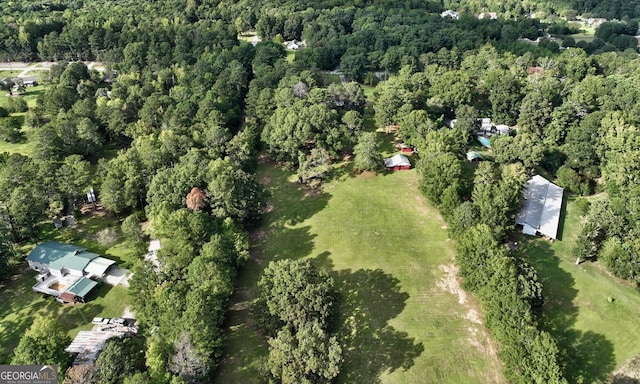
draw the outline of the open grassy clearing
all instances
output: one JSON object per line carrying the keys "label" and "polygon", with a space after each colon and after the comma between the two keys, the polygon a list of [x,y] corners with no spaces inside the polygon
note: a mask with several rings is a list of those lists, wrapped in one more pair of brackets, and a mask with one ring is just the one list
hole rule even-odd
{"label": "open grassy clearing", "polygon": [[[521,237],[520,251],[529,262],[536,267],[543,286],[545,299],[544,312],[544,325],[557,339],[569,362],[567,373],[570,382],[599,383],[627,359],[640,351],[640,294],[626,283],[609,275],[598,263],[584,262],[577,266],[571,253],[571,249],[581,228],[579,216],[571,200],[567,206],[564,224],[560,232],[562,240],[551,243],[544,240]],[[609,302],[608,297],[614,298],[614,302]]]}
{"label": "open grassy clearing", "polygon": [[360,84],[363,90],[363,92],[367,100],[367,101],[372,102],[374,101],[374,95],[373,95],[375,88],[375,86]]}
{"label": "open grassy clearing", "polygon": [[[18,118],[21,122],[22,127],[21,130],[23,136],[21,141],[17,143],[11,143],[3,141],[0,141],[0,153],[5,152],[10,153],[19,153],[26,156],[33,156],[37,149],[37,145],[32,141],[28,140],[33,130],[25,125],[25,117],[26,113],[12,113],[11,116]],[[7,106],[9,97],[16,97],[23,98],[30,109],[36,106],[38,96],[42,94],[46,90],[46,86],[39,85],[41,86],[27,87],[24,93],[18,95],[8,96],[8,94],[0,93],[0,106]]]}
{"label": "open grassy clearing", "polygon": [[469,383],[503,382],[500,364],[484,329],[476,300],[459,290],[452,262],[453,251],[447,239],[446,227],[436,211],[419,195],[416,171],[353,176],[348,164],[341,164],[322,191],[305,191],[295,183],[290,173],[264,163],[259,170],[261,180],[272,192],[270,211],[252,235],[252,258],[239,276],[228,323],[227,348],[216,381],[227,383],[261,383],[260,360],[268,354],[265,341],[252,324],[249,309],[260,272],[271,260],[306,257],[331,270],[339,292],[334,326],[343,346],[344,363],[337,383]]}
{"label": "open grassy clearing", "polygon": [[296,53],[298,51],[292,50],[287,50],[286,53],[286,61],[290,64],[292,64],[294,62]]}
{"label": "open grassy clearing", "polygon": [[340,75],[335,74],[323,73],[322,78],[324,82],[327,86],[330,84],[342,84],[341,82]]}
{"label": "open grassy clearing", "polygon": [[[43,241],[50,240],[75,244],[86,248],[91,252],[100,254],[117,262],[118,266],[127,269],[133,267],[136,261],[141,259],[145,255],[137,255],[133,252],[133,248],[128,241],[124,239],[120,229],[120,223],[116,218],[110,215],[106,214],[104,210],[100,210],[95,213],[86,213],[77,218],[77,225],[73,228],[65,227],[57,231],[51,222],[43,223]],[[99,243],[97,233],[106,228],[110,228],[114,229],[117,235],[116,243],[112,246],[106,248]]]}
{"label": "open grassy clearing", "polygon": [[585,24],[580,23],[580,29],[581,27],[580,33],[569,35],[569,36],[573,37],[576,42],[581,41],[591,42],[594,40],[595,28],[592,27]]}
{"label": "open grassy clearing", "polygon": [[247,31],[237,35],[238,40],[242,40],[247,42],[251,42],[257,35],[257,32],[253,31]]}
{"label": "open grassy clearing", "polygon": [[5,106],[7,105],[7,101],[9,97],[19,97],[24,98],[30,108],[36,106],[37,97],[41,94],[45,92],[46,86],[42,85],[31,87],[26,87],[25,92],[19,95],[15,95],[11,96],[4,92],[0,93],[0,105]]}
{"label": "open grassy clearing", "polygon": [[31,156],[35,153],[36,149],[36,144],[23,139],[20,143],[11,143],[0,141],[0,153],[4,152],[13,153],[18,153],[27,156]]}
{"label": "open grassy clearing", "polygon": [[32,70],[31,70],[25,73],[24,76],[41,77],[47,75],[47,72],[49,72],[49,69],[47,68],[40,68]]}

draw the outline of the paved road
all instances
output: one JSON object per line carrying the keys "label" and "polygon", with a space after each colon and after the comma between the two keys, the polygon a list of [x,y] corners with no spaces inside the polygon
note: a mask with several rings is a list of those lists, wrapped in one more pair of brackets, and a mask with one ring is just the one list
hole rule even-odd
{"label": "paved road", "polygon": [[[35,63],[13,62],[0,62],[0,71],[7,71],[22,70],[16,77],[26,77],[29,72],[33,71],[37,71],[48,70],[56,62],[41,62]],[[96,66],[102,66],[102,63],[96,62],[90,61],[92,62],[83,62],[87,65],[88,69],[92,69]]]}

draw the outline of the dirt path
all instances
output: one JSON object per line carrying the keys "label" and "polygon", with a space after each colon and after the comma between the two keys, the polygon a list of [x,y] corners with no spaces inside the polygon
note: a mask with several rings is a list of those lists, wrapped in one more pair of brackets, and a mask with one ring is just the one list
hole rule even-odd
{"label": "dirt path", "polygon": [[[457,267],[452,263],[444,265],[440,265],[439,269],[444,273],[443,277],[437,282],[437,286],[443,290],[449,292],[458,298],[458,303],[462,305],[466,310],[462,317],[470,322],[468,329],[470,335],[467,341],[480,352],[489,356],[500,367],[502,364],[497,355],[497,347],[494,341],[490,337],[484,325],[484,319],[480,311],[478,304],[474,304],[465,291],[461,288]],[[490,378],[492,383],[497,383],[502,382],[500,377]]]}

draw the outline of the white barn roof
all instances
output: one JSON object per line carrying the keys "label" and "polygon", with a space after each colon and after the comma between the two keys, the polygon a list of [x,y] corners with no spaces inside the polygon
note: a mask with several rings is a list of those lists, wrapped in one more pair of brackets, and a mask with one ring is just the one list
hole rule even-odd
{"label": "white barn roof", "polygon": [[524,199],[520,211],[516,217],[516,224],[523,225],[525,234],[529,234],[537,232],[550,238],[555,239],[557,236],[563,193],[563,189],[547,180],[541,176],[535,175],[525,184]]}
{"label": "white barn roof", "polygon": [[105,258],[101,257],[97,257],[90,262],[84,270],[87,274],[97,276],[102,276],[110,266],[115,265],[115,261]]}
{"label": "white barn roof", "polygon": [[390,158],[384,159],[384,163],[386,168],[392,168],[398,166],[410,166],[411,164],[408,159],[408,158],[402,155],[398,154]]}

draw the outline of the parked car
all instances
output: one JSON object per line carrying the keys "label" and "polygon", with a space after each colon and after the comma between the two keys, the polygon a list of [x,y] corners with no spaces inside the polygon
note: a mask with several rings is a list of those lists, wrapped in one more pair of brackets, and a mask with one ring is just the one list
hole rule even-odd
{"label": "parked car", "polygon": [[98,317],[94,317],[92,321],[93,324],[100,325],[104,325],[109,324],[109,323],[111,319],[107,318]]}
{"label": "parked car", "polygon": [[126,325],[126,320],[123,318],[112,318],[111,320],[110,318],[109,324]]}

